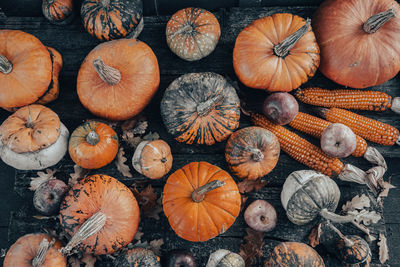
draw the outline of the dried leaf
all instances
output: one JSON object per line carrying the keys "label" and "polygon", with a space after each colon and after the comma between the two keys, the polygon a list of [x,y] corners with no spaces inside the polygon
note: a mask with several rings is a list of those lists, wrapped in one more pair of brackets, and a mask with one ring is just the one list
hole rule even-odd
{"label": "dried leaf", "polygon": [[387,197],[390,189],[396,188],[397,187],[393,185],[388,182],[384,181],[383,184],[383,189],[380,193],[378,197],[382,198],[383,197]]}
{"label": "dried leaf", "polygon": [[254,230],[250,228],[246,228],[247,235],[244,237],[245,243],[240,245],[240,251],[239,253],[244,260],[246,264],[246,266],[252,266],[253,263],[255,259],[263,256],[263,251],[262,249],[264,244],[263,240],[264,236],[264,232],[259,232]]}
{"label": "dried leaf", "polygon": [[250,180],[246,179],[238,183],[238,187],[241,194],[246,193],[254,191],[257,191],[267,185],[267,181],[262,181],[260,177],[259,179],[255,180]]}
{"label": "dried leaf", "polygon": [[130,147],[135,149],[143,139],[139,136],[134,136],[133,133],[127,133],[122,135],[122,140],[124,140]]}
{"label": "dried leaf", "polygon": [[248,197],[247,197],[242,194],[241,195],[241,203],[240,212],[244,209],[246,201],[247,201]]}
{"label": "dried leaf", "polygon": [[95,261],[96,263],[97,258],[90,254],[84,254],[82,260],[81,258],[81,262],[85,264],[85,267],[94,267],[95,265]]}
{"label": "dried leaf", "polygon": [[137,232],[136,233],[135,238],[134,236],[134,240],[138,240],[139,241],[144,234],[145,233],[141,232],[142,228],[140,227],[139,227]]}
{"label": "dried leaf", "polygon": [[156,132],[152,133],[154,132],[150,132],[144,136],[143,139],[143,140],[150,141],[158,140],[160,137],[158,133]]}
{"label": "dried leaf", "polygon": [[370,207],[370,201],[369,197],[364,194],[360,195],[362,196],[356,195],[351,201],[347,201],[342,207],[343,212],[353,211],[355,210],[359,210]]}
{"label": "dried leaf", "polygon": [[125,163],[127,160],[127,159],[124,155],[125,153],[123,147],[120,147],[119,152],[118,150],[117,158],[115,162],[118,170],[123,176],[131,178],[132,176],[131,172],[130,174],[130,169],[128,165]]}
{"label": "dried leaf", "polygon": [[7,250],[8,249],[2,248],[0,250],[0,258],[1,258],[5,257]]}
{"label": "dried leaf", "polygon": [[389,258],[389,250],[387,244],[387,240],[384,234],[380,233],[379,236],[379,242],[377,243],[379,247],[379,259],[382,264],[384,264]]}
{"label": "dried leaf", "polygon": [[308,238],[309,239],[309,243],[312,247],[316,247],[320,243],[320,239],[322,232],[322,224],[320,223],[315,227],[313,228]]}
{"label": "dried leaf", "polygon": [[139,120],[132,132],[133,132],[134,135],[141,135],[145,133],[148,127],[148,122],[144,120]]}
{"label": "dried leaf", "polygon": [[80,265],[81,261],[76,257],[74,256],[70,256],[68,259],[68,266],[71,267],[80,267]]}
{"label": "dried leaf", "polygon": [[161,247],[164,243],[164,241],[161,237],[161,239],[158,239],[150,241],[149,246],[150,244],[150,248],[156,255],[160,256],[161,254]]}
{"label": "dried leaf", "polygon": [[68,182],[68,185],[71,187],[78,183],[79,181],[80,180],[84,178],[89,174],[90,170],[86,169],[83,168],[77,165],[74,165],[74,172],[72,173],[70,173],[70,178]]}
{"label": "dried leaf", "polygon": [[361,223],[362,223],[367,226],[371,224],[375,224],[381,219],[381,215],[377,213],[375,212],[377,211],[369,211],[363,210],[359,211],[355,210],[353,211],[349,211],[348,214],[355,215],[356,215],[356,222]]}
{"label": "dried leaf", "polygon": [[42,183],[47,181],[51,179],[55,179],[54,174],[55,174],[57,170],[45,169],[46,173],[41,171],[37,172],[38,177],[32,177],[31,180],[29,189],[32,191],[35,191]]}
{"label": "dried leaf", "polygon": [[150,213],[155,209],[157,205],[156,200],[157,200],[157,196],[154,191],[154,190],[151,185],[148,185],[147,187],[140,192],[138,191],[136,187],[131,188],[131,190],[135,196],[138,202],[142,212],[146,217],[146,214]]}

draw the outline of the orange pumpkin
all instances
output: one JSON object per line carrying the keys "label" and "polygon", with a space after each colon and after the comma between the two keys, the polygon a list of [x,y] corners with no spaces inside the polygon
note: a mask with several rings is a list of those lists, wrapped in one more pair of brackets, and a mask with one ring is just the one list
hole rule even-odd
{"label": "orange pumpkin", "polygon": [[115,131],[109,126],[104,123],[94,121],[90,121],[83,124],[74,130],[69,141],[69,153],[72,160],[79,166],[86,169],[95,169],[100,168],[110,163],[115,157],[118,151],[118,137]]}
{"label": "orange pumpkin", "polygon": [[191,7],[180,10],[173,14],[166,26],[166,37],[168,46],[176,55],[185,60],[192,61],[198,60],[209,55],[215,48],[218,42],[221,32],[219,23],[216,17],[210,12],[204,9]]}
{"label": "orange pumpkin", "polygon": [[240,178],[253,180],[264,176],[274,169],[278,161],[280,152],[280,146],[277,137],[269,131],[260,127],[247,127],[237,131],[231,135],[226,145],[225,157],[232,173]]}
{"label": "orange pumpkin", "polygon": [[50,21],[50,22],[58,25],[62,25],[67,24],[72,21],[73,17],[74,17],[73,8],[73,0],[43,0],[42,5],[42,10],[44,17]]}
{"label": "orange pumpkin", "polygon": [[311,266],[316,267],[325,267],[324,261],[318,253],[312,248],[306,244],[297,242],[282,242],[274,248],[270,256],[269,260],[265,262],[265,267],[277,267],[286,266],[307,267]]}
{"label": "orange pumpkin", "polygon": [[321,60],[320,71],[327,77],[337,83],[354,88],[364,88],[380,84],[394,77],[398,72],[400,68],[400,5],[395,0],[325,0],[314,15],[313,26],[318,43],[321,49]]}
{"label": "orange pumpkin", "polygon": [[168,173],[171,169],[173,160],[170,147],[165,141],[161,140],[155,140],[150,142],[148,141],[142,141],[136,149],[132,159],[132,164],[135,170],[147,177],[151,179],[159,179]]}
{"label": "orange pumpkin", "polygon": [[302,18],[293,14],[283,13],[279,13],[255,20],[238,35],[233,52],[233,64],[235,72],[242,83],[249,87],[271,91],[290,91],[297,88],[315,74],[319,64],[319,48],[316,42],[314,34],[310,26],[310,21],[306,21]]}
{"label": "orange pumpkin", "polygon": [[85,253],[92,253],[95,255],[109,254],[123,247],[131,242],[137,232],[139,220],[139,207],[135,198],[129,188],[114,178],[106,175],[92,175],[82,180],[71,188],[61,205],[60,210],[60,221],[61,225],[68,234],[72,236],[79,231],[80,228],[95,215],[101,215],[103,222],[94,234],[74,245],[81,251]]}
{"label": "orange pumpkin", "polygon": [[160,77],[157,59],[150,47],[143,42],[135,39],[121,39],[100,44],[93,49],[85,59],[80,68],[77,80],[77,93],[82,104],[94,114],[101,117],[113,120],[124,120],[134,116],[141,112],[150,101],[157,90],[159,85]]}
{"label": "orange pumpkin", "polygon": [[[32,261],[36,258],[38,253],[41,242],[45,239],[51,244],[53,238],[49,235],[40,233],[34,234],[28,234],[21,237],[11,246],[6,255],[4,261],[4,267],[32,267],[33,265]],[[48,249],[44,257],[42,264],[36,266],[47,267],[67,267],[67,262],[66,257],[59,252],[62,245],[60,241],[55,240],[54,244]]]}
{"label": "orange pumpkin", "polygon": [[163,210],[172,228],[179,237],[193,242],[206,241],[216,236],[225,232],[234,222],[239,213],[241,204],[241,198],[236,183],[228,173],[218,167],[206,162],[193,162],[186,165],[169,176],[163,191]]}

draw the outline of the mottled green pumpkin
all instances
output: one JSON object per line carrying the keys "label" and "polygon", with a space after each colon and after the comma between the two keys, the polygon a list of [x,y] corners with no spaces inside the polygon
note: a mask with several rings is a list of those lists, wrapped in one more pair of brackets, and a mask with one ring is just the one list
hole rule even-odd
{"label": "mottled green pumpkin", "polygon": [[340,258],[346,267],[368,267],[371,260],[371,256],[372,256],[370,248],[368,244],[365,240],[358,236],[354,235],[350,235],[345,237],[350,241],[346,242],[342,238],[338,242],[337,246]]}

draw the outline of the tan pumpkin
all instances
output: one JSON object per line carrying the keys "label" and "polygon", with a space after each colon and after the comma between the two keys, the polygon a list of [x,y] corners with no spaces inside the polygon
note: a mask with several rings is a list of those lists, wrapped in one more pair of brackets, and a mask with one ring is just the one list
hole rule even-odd
{"label": "tan pumpkin", "polygon": [[32,104],[19,109],[13,114],[8,117],[0,126],[0,156],[4,162],[15,168],[23,170],[44,169],[57,163],[62,159],[66,152],[69,134],[68,129],[61,123],[57,114],[50,109],[42,105]]}
{"label": "tan pumpkin", "polygon": [[81,66],[78,74],[77,83],[77,93],[82,104],[95,115],[112,120],[124,120],[133,117],[142,111],[150,101],[158,88],[160,79],[159,69],[157,59],[150,47],[143,42],[135,39],[121,39],[100,44],[93,49],[87,56]]}
{"label": "tan pumpkin", "polygon": [[232,225],[239,214],[241,203],[241,198],[236,183],[228,173],[218,167],[206,162],[193,162],[186,165],[169,176],[164,188],[163,195],[163,210],[172,228],[179,237],[193,242],[206,241],[218,235],[223,233]]}
{"label": "tan pumpkin", "polygon": [[79,166],[86,169],[95,169],[100,168],[110,163],[115,157],[118,151],[119,144],[118,143],[118,137],[115,131],[111,127],[104,123],[93,121],[88,121],[74,130],[69,141],[69,153],[72,160]]}
{"label": "tan pumpkin", "polygon": [[[50,236],[46,234],[40,233],[34,234],[28,234],[21,237],[11,246],[6,255],[4,261],[4,267],[30,267],[34,266],[49,267],[67,267],[67,261],[66,257],[59,252],[62,245],[60,241],[56,240]],[[39,250],[45,252],[41,258]],[[33,262],[37,264],[41,263],[41,265],[34,265]]]}
{"label": "tan pumpkin", "polygon": [[226,145],[225,152],[225,157],[232,173],[240,178],[253,180],[264,176],[274,169],[279,159],[280,149],[279,141],[275,135],[269,131],[260,127],[253,127],[255,126],[241,129],[233,133],[230,137]]}
{"label": "tan pumpkin", "polygon": [[136,149],[132,159],[132,164],[135,170],[141,174],[151,179],[160,179],[170,171],[172,166],[173,160],[170,147],[165,141],[161,140],[155,140],[153,141],[142,141]]}

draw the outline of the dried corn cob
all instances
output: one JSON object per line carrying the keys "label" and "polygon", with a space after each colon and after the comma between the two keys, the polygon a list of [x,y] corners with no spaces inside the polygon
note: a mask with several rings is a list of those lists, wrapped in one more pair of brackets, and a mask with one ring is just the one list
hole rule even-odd
{"label": "dried corn cob", "polygon": [[[295,129],[311,135],[315,137],[320,138],[324,130],[332,123],[317,117],[301,112],[299,112],[293,120],[288,125]],[[365,140],[356,134],[357,144],[355,151],[351,154],[356,157],[362,157],[367,150],[367,144]]]}
{"label": "dried corn cob", "polygon": [[390,109],[398,113],[400,109],[400,98],[397,97],[392,100],[391,96],[383,92],[377,91],[351,90],[343,89],[329,90],[316,87],[309,87],[311,88],[300,89],[296,91],[295,95],[297,99],[305,103],[317,106],[328,107],[335,107],[339,108],[352,109],[376,111],[384,111]]}
{"label": "dried corn cob", "polygon": [[394,127],[388,124],[363,116],[357,114],[343,109],[337,108],[317,108],[317,110],[323,118],[331,122],[336,123],[341,123],[346,125],[352,129],[355,134],[359,135],[367,140],[380,144],[389,146],[396,144],[394,143],[400,144],[399,131]]}
{"label": "dried corn cob", "polygon": [[321,149],[294,133],[279,125],[272,123],[264,116],[260,114],[252,113],[250,114],[252,122],[256,125],[267,129],[276,135],[279,141],[282,150],[290,156],[301,163],[306,165],[311,168],[330,176],[341,173],[344,167],[343,163],[339,159],[330,157],[324,153]]}

